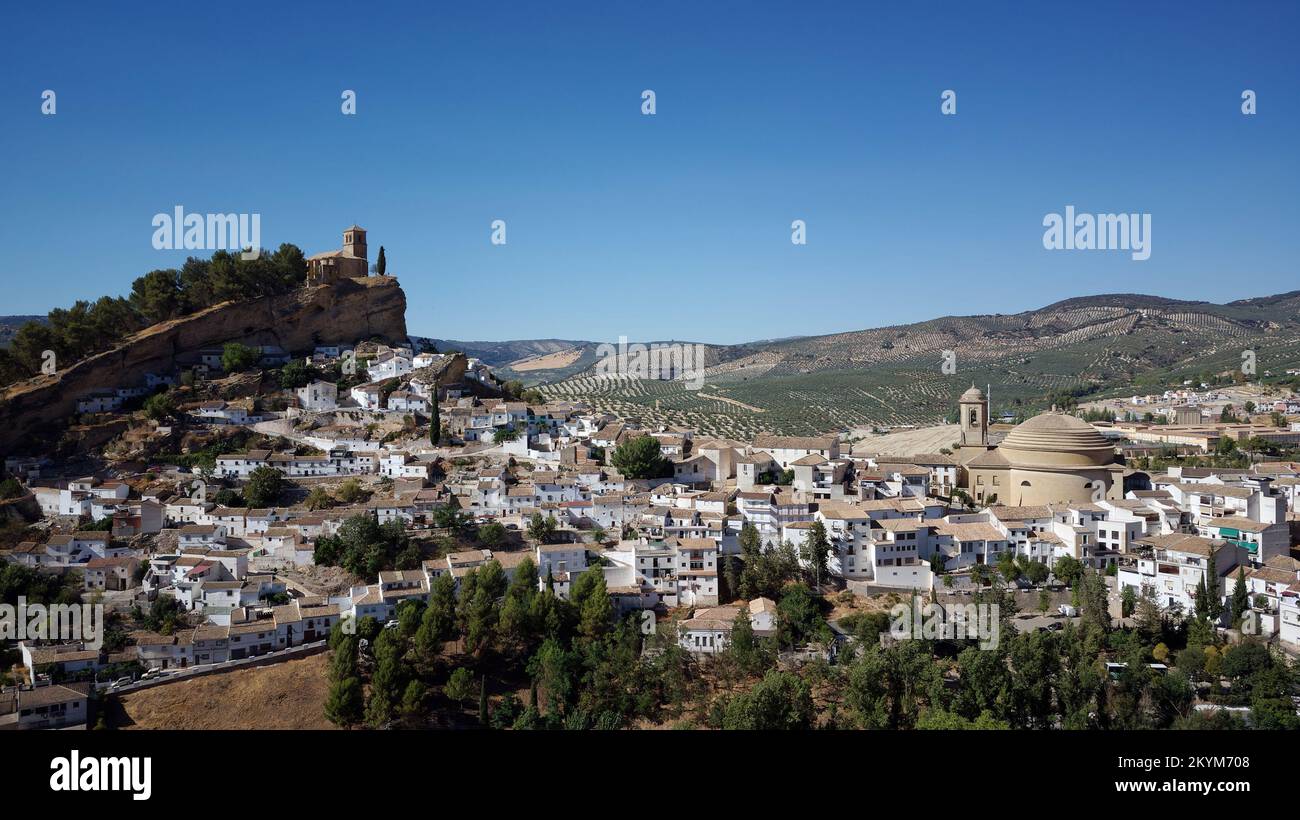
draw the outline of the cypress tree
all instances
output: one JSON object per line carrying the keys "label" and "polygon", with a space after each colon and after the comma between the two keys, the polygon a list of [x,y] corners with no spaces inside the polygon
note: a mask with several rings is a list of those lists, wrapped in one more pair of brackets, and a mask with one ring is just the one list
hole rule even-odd
{"label": "cypress tree", "polygon": [[376,271],[379,276],[383,276],[386,275],[386,256],[384,247],[381,245],[378,256]]}
{"label": "cypress tree", "polygon": [[1214,555],[1213,549],[1211,549],[1204,578],[1205,588],[1207,592],[1206,612],[1210,621],[1214,623],[1218,622],[1223,612],[1223,606]]}
{"label": "cypress tree", "polygon": [[1231,597],[1231,607],[1232,625],[1236,626],[1244,614],[1249,608],[1249,600],[1244,573],[1244,567],[1239,567],[1236,582],[1236,586]]}
{"label": "cypress tree", "polygon": [[430,435],[431,443],[436,447],[440,442],[441,435],[440,424],[440,413],[437,396],[437,392],[435,387],[433,400],[431,422],[431,431]]}

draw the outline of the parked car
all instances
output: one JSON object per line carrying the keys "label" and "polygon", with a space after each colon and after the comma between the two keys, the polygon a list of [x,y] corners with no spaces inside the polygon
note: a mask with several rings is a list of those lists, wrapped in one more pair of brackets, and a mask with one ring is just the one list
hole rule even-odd
{"label": "parked car", "polygon": [[117,688],[129,685],[134,682],[132,677],[126,676],[127,677],[122,677],[115,680],[110,684],[110,688]]}
{"label": "parked car", "polygon": [[1058,607],[1059,614],[1069,617],[1075,617],[1078,613],[1077,608],[1068,604],[1063,604]]}

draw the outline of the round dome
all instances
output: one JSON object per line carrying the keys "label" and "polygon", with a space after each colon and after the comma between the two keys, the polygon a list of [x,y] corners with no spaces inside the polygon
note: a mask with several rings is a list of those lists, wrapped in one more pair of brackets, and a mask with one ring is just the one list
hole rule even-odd
{"label": "round dome", "polygon": [[960,396],[960,402],[981,402],[985,400],[984,392],[973,385]]}
{"label": "round dome", "polygon": [[1091,424],[1068,414],[1052,412],[1035,416],[1012,429],[997,449],[1014,465],[1053,467],[1098,466],[1113,463],[1115,459],[1114,446],[1096,431]]}

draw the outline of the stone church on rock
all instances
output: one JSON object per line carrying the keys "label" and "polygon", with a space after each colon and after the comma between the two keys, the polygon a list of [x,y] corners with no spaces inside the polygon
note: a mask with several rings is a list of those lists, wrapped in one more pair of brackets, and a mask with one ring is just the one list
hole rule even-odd
{"label": "stone church on rock", "polygon": [[369,269],[366,231],[358,226],[354,225],[344,231],[343,238],[343,246],[340,250],[321,253],[308,257],[307,285],[326,284],[348,278],[363,278],[369,276]]}

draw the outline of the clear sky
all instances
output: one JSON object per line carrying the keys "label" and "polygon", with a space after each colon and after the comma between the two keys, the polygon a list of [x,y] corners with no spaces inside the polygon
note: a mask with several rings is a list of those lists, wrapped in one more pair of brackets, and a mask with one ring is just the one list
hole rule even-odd
{"label": "clear sky", "polygon": [[[33,313],[128,289],[133,278],[154,268],[178,267],[187,253],[152,249],[152,215],[172,210],[261,213],[263,246],[293,241],[309,254],[339,247],[342,229],[355,222],[368,229],[372,261],[381,243],[408,296],[412,333],[465,340],[532,338],[678,338],[718,343],[846,330],[966,313],[1016,312],[1079,294],[1134,291],[1220,302],[1300,288],[1297,148],[1300,144],[1300,3],[903,3],[601,2],[12,4],[5,12],[6,45],[0,60],[0,240],[5,250],[0,313]],[[1042,219],[1070,205],[1087,212],[1144,212],[1152,215],[1152,256],[1044,250]],[[1258,93],[1258,115],[1241,115],[1242,89]],[[957,91],[957,116],[939,113],[944,89]],[[489,242],[493,219],[507,221],[507,245]],[[342,90],[357,91],[357,115],[340,113]],[[641,90],[657,92],[657,114],[641,115]],[[789,241],[793,219],[807,221],[807,245]],[[55,116],[39,111],[44,89],[58,93]]]}

